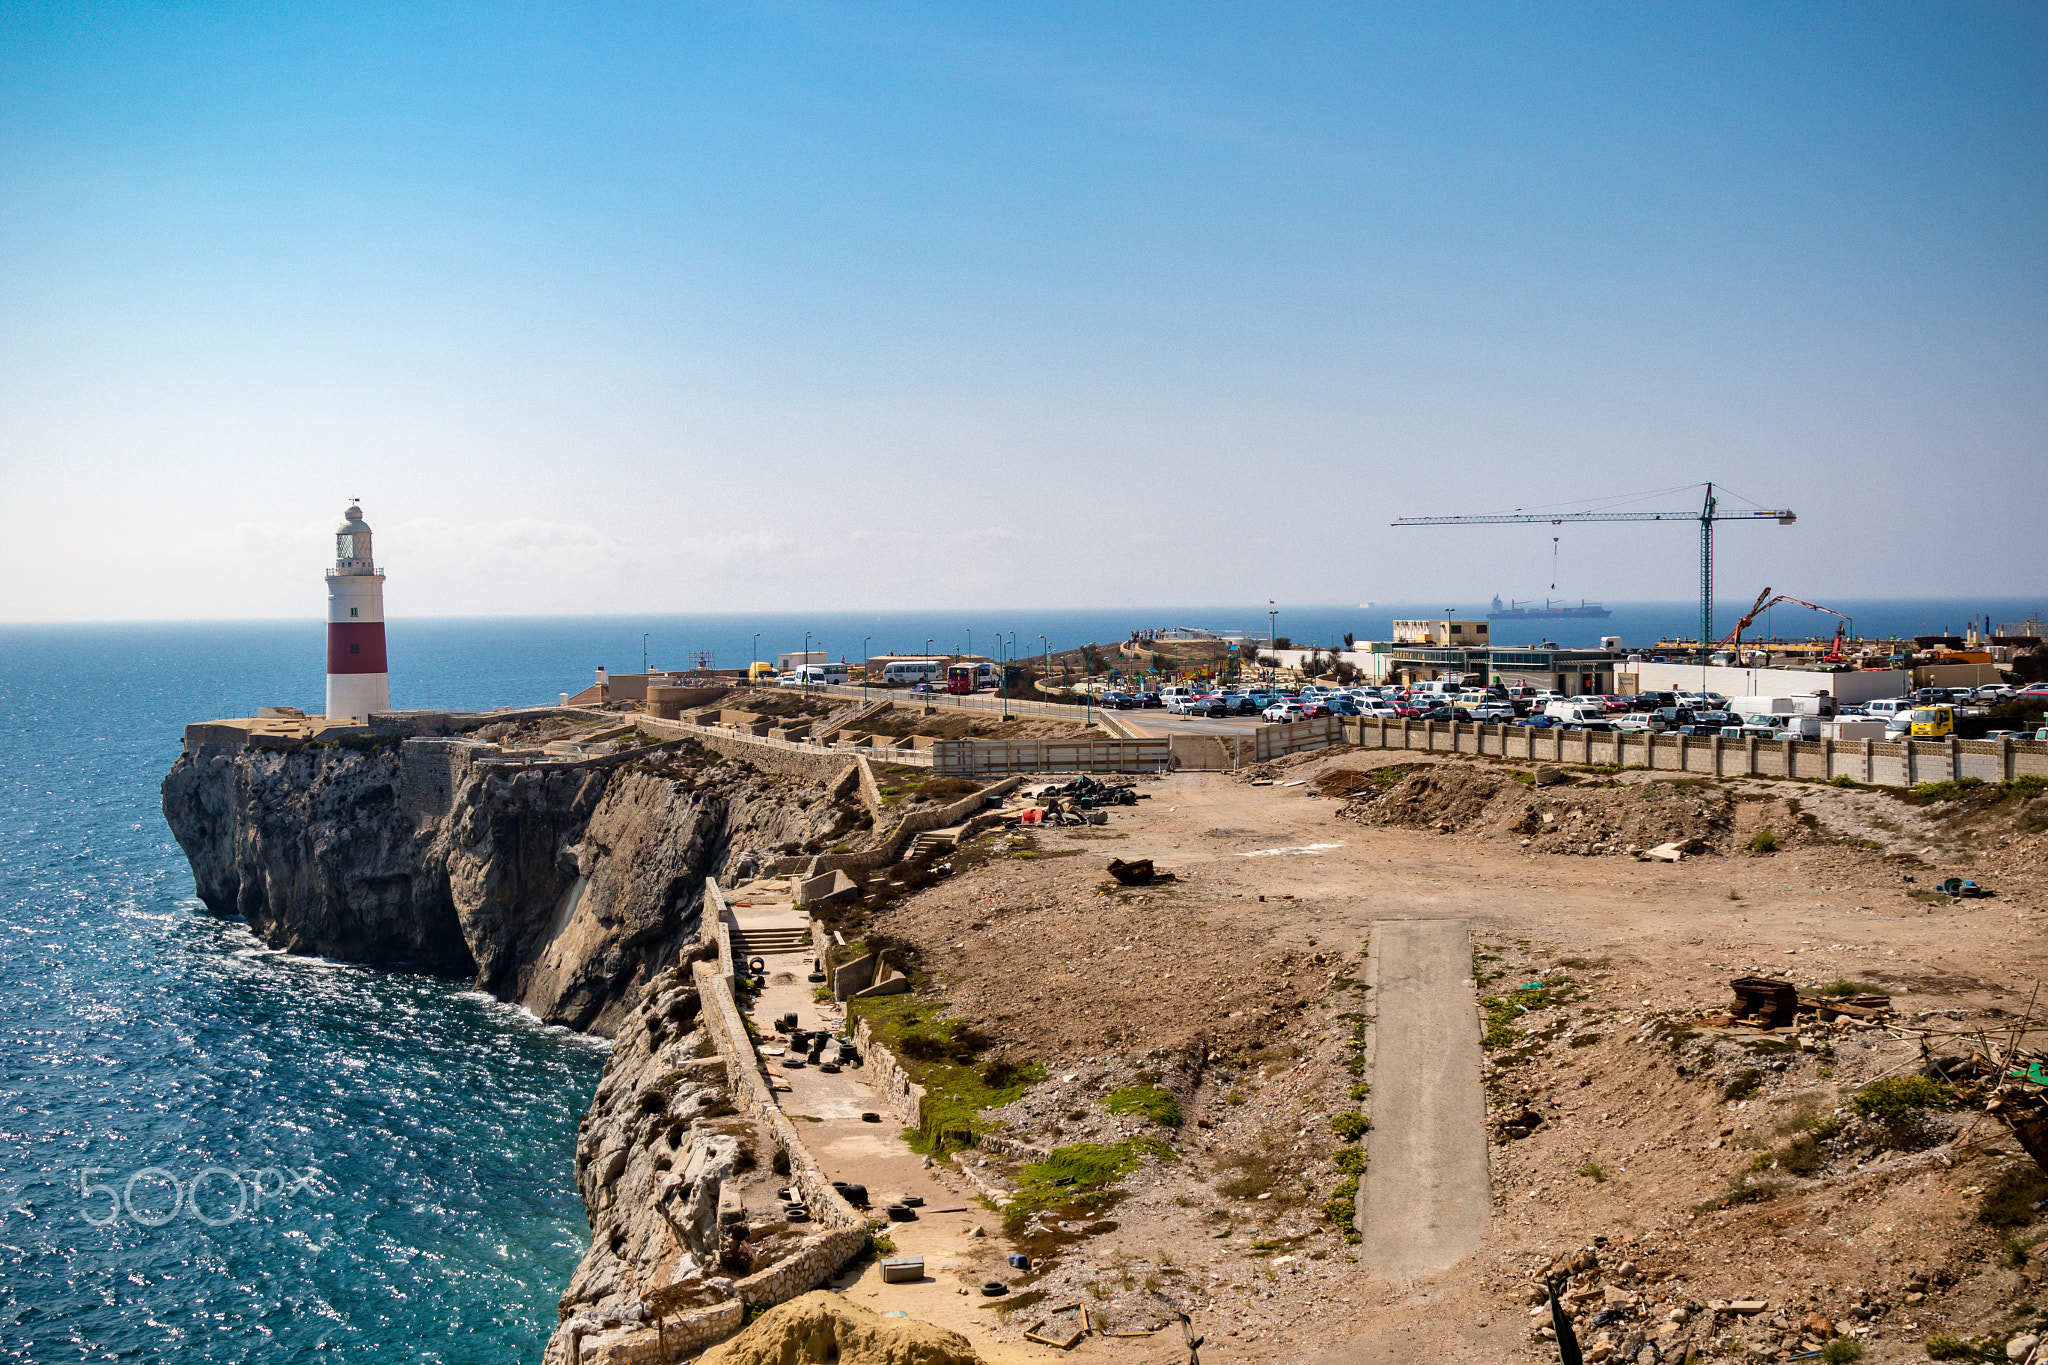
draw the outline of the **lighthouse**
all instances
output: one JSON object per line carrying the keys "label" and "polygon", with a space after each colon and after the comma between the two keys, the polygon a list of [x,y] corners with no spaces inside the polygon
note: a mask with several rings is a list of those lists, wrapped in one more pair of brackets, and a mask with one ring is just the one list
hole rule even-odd
{"label": "lighthouse", "polygon": [[385,643],[382,591],[384,576],[374,567],[371,529],[362,519],[362,508],[351,503],[337,532],[336,562],[326,573],[329,596],[326,708],[327,719],[366,722],[372,712],[389,710],[389,685]]}

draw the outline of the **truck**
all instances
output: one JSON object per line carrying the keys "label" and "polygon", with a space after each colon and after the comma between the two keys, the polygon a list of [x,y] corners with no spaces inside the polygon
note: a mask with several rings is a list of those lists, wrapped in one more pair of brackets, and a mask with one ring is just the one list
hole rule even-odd
{"label": "truck", "polygon": [[1740,738],[1761,738],[1773,740],[1819,740],[1822,736],[1822,723],[1819,717],[1790,714],[1759,714],[1745,717],[1739,733]]}
{"label": "truck", "polygon": [[1956,732],[1956,713],[1953,707],[1945,705],[1915,707],[1911,713],[1909,737],[1916,740],[1942,738]]}

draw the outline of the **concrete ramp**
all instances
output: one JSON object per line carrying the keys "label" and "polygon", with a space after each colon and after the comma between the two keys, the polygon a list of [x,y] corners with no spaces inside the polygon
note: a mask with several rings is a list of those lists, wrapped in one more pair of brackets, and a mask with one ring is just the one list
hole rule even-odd
{"label": "concrete ramp", "polygon": [[1482,1245],[1491,1209],[1480,1051],[1468,926],[1464,920],[1378,921],[1372,935],[1374,1033],[1371,1071],[1369,1162],[1360,1190],[1357,1224],[1362,1236],[1361,1260],[1384,1278],[1409,1278],[1444,1270]]}

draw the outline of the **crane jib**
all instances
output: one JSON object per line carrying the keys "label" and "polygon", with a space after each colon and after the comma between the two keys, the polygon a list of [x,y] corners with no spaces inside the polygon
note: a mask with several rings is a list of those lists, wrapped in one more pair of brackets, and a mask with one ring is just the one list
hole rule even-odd
{"label": "crane jib", "polygon": [[1504,514],[1399,518],[1391,524],[1397,527],[1472,524],[1552,524],[1603,522],[1659,522],[1667,520],[1696,521],[1700,526],[1701,624],[1701,658],[1704,663],[1714,635],[1712,620],[1713,530],[1715,522],[1742,520],[1774,520],[1783,525],[1795,524],[1798,516],[1790,509],[1765,509],[1722,511],[1709,482],[1702,508],[1698,513],[1588,512],[1561,514]]}

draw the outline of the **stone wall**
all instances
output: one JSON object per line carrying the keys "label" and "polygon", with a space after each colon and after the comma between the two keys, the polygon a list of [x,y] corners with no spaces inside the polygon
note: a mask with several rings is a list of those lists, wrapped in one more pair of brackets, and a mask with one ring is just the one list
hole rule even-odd
{"label": "stone wall", "polygon": [[466,781],[476,758],[496,755],[497,746],[484,745],[465,738],[439,737],[417,737],[404,740],[400,747],[399,793],[403,809],[416,819],[439,819],[448,813],[456,790]]}
{"label": "stone wall", "polygon": [[815,745],[800,745],[775,742],[763,742],[728,732],[708,729],[684,722],[643,716],[640,725],[650,733],[693,740],[726,757],[744,761],[765,771],[815,780],[829,787],[835,797],[843,792],[844,784],[854,780],[850,771],[855,759],[851,754]]}

